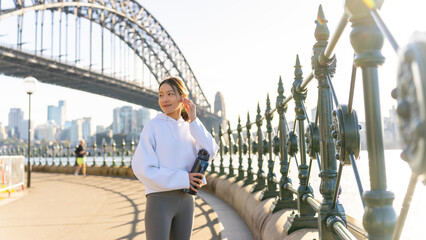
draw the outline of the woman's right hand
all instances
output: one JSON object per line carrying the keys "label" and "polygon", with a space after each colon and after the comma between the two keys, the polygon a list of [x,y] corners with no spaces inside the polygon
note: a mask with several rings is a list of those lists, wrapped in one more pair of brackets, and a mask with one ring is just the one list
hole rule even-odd
{"label": "woman's right hand", "polygon": [[[204,177],[203,174],[199,173],[189,173],[190,187],[190,189],[196,192],[197,192],[197,189],[194,188],[194,186],[198,188],[198,189],[201,188],[202,184],[202,178]],[[201,178],[196,178],[199,177]]]}
{"label": "woman's right hand", "polygon": [[196,119],[196,107],[194,103],[190,99],[186,98],[183,99],[183,104],[186,109],[187,113],[188,113],[189,121],[192,122]]}

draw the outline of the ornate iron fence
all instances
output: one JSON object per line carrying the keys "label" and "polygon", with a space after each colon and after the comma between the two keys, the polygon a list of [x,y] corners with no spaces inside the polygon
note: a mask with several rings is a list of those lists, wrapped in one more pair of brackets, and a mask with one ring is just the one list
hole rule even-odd
{"label": "ornate iron fence", "polygon": [[[302,228],[318,227],[320,239],[355,239],[347,229],[347,219],[343,205],[338,201],[341,191],[340,182],[344,165],[351,165],[353,169],[364,210],[363,225],[369,239],[399,239],[417,181],[422,179],[425,184],[426,169],[425,152],[426,129],[425,125],[426,115],[426,34],[415,34],[410,44],[403,50],[399,49],[398,45],[377,11],[381,5],[380,1],[365,1],[347,0],[345,4],[345,11],[331,40],[325,16],[320,5],[316,22],[315,37],[317,41],[314,45],[311,59],[312,71],[304,78],[298,55],[296,56],[294,76],[290,96],[284,96],[284,87],[280,76],[275,109],[272,108],[269,94],[266,100],[266,108],[262,114],[258,104],[256,119],[252,123],[247,113],[247,123],[243,127],[239,118],[236,129],[231,129],[229,121],[226,131],[220,125],[218,133],[220,164],[213,163],[210,172],[235,178],[235,181],[244,181],[244,185],[253,184],[252,192],[262,191],[260,199],[276,198],[271,212],[286,208],[297,208],[297,212],[292,215],[284,226],[287,233]],[[399,118],[399,128],[403,141],[402,159],[408,162],[412,170],[412,175],[403,206],[398,218],[393,206],[394,194],[387,190],[383,137],[380,108],[378,68],[384,61],[381,51],[385,36],[395,51],[400,53],[397,87],[391,94],[397,101],[397,111]],[[332,53],[349,20],[352,24],[350,39],[354,50],[352,74],[350,78],[350,90],[348,103],[339,102],[333,87],[332,79],[336,69],[336,56]],[[366,132],[370,179],[370,189],[365,191],[358,172],[356,160],[360,153],[360,127],[357,114],[353,107],[354,92],[357,68],[361,69],[362,73],[366,126]],[[317,111],[314,119],[309,119],[304,102],[308,94],[307,87],[315,77],[317,81],[318,91]],[[314,199],[314,191],[310,185],[312,164],[316,161],[320,169],[320,191],[322,199],[320,202]],[[289,172],[291,159],[294,159],[298,167],[299,184],[297,188],[293,187]],[[286,115],[290,101],[294,102],[295,117],[293,126],[289,126]],[[280,162],[280,181],[277,180],[274,169],[274,157],[278,157]],[[278,118],[277,134],[273,135],[272,120],[274,116]],[[252,154],[257,154],[257,173],[252,170]],[[234,172],[234,154],[238,154],[238,174]],[[268,172],[264,173],[262,168],[266,156]],[[225,172],[224,161],[230,163]],[[245,171],[243,166],[245,159],[248,167]],[[251,130],[255,125],[258,130]]]}
{"label": "ornate iron fence", "polygon": [[[96,166],[125,167],[131,167],[131,157],[133,156],[135,149],[135,143],[133,140],[128,143],[123,139],[119,146],[112,140],[109,144],[104,141],[101,147],[97,147],[96,143],[86,146],[87,157],[87,165],[92,167]],[[54,143],[50,145],[42,147],[32,147],[31,150],[32,151],[31,156],[32,165],[36,165],[41,166],[45,165],[54,166],[74,166],[76,160],[74,151],[76,146],[71,146],[68,144],[64,145],[59,143]],[[0,151],[0,155],[20,155],[27,156],[27,153],[23,149],[15,148],[10,149],[4,149]]]}

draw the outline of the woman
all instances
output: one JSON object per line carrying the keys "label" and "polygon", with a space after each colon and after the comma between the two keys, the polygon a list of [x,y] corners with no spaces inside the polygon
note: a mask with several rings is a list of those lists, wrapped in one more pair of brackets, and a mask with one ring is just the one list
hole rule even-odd
{"label": "woman", "polygon": [[196,105],[187,98],[188,94],[183,82],[179,78],[171,77],[161,82],[159,86],[159,97],[158,102],[163,112],[159,114],[145,125],[140,136],[140,140],[132,161],[133,172],[144,185],[146,194],[145,228],[147,240],[168,240],[170,235],[171,239],[185,240],[190,239],[192,229],[194,213],[194,197],[181,190],[190,189],[197,191],[193,186],[199,188],[205,183],[202,173],[189,173],[199,150],[204,147],[213,159],[218,147],[211,135],[196,116]]}

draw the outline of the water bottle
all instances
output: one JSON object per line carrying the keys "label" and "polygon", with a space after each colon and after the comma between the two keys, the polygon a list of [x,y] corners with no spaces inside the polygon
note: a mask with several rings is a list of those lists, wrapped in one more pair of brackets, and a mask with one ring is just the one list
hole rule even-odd
{"label": "water bottle", "polygon": [[[209,163],[208,162],[210,156],[206,150],[205,149],[201,149],[198,153],[198,157],[196,158],[191,170],[191,173],[199,173],[204,174],[207,169]],[[192,195],[196,195],[198,193],[189,188],[186,192]],[[196,190],[198,188],[192,185]],[[200,179],[202,178],[200,177],[196,177]]]}

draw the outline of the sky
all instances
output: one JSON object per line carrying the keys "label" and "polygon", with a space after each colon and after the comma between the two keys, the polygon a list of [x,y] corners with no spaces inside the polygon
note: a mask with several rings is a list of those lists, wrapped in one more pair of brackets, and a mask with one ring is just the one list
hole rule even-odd
{"label": "sky", "polygon": [[[318,1],[314,0],[296,1],[279,1],[273,0],[257,1],[253,0],[213,1],[185,0],[178,1],[170,0],[138,0],[159,21],[175,41],[189,63],[210,103],[213,105],[216,92],[220,91],[224,96],[226,107],[226,117],[231,120],[231,125],[236,127],[238,115],[245,124],[248,111],[253,121],[259,103],[263,114],[268,93],[274,108],[276,100],[278,79],[282,76],[286,96],[290,95],[290,89],[293,81],[295,60],[298,53],[305,77],[311,72],[310,58],[315,41],[314,33],[318,7],[321,3],[332,35],[343,13],[343,1]],[[112,110],[117,107],[128,105],[138,108],[136,105],[84,92],[41,83],[32,97],[32,118],[37,125],[47,122],[47,105],[57,105],[59,100],[67,100],[67,120],[88,117],[92,117],[93,124],[108,126],[112,121]],[[426,15],[422,12],[426,6],[424,1],[409,0],[405,1],[389,0],[384,3],[380,13],[387,25],[401,47],[407,44],[412,33],[417,30],[425,30]],[[349,42],[350,25],[349,23],[336,48],[337,69],[333,82],[340,103],[347,103],[348,99],[353,50]],[[22,80],[0,75],[0,122],[7,126],[9,109],[16,107],[24,110],[24,118],[28,119],[28,97],[23,88]],[[388,116],[388,110],[397,102],[390,97],[390,91],[396,86],[397,56],[386,40],[382,51],[387,60],[379,71],[382,108],[383,115]],[[355,92],[354,107],[357,111],[360,121],[364,121],[361,71],[358,70]],[[317,98],[317,83],[315,79],[309,86],[306,107],[311,110],[315,105]],[[288,111],[291,117],[294,106],[290,103]]]}

